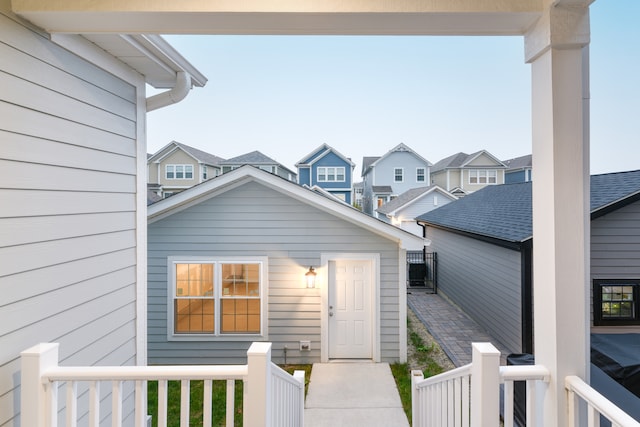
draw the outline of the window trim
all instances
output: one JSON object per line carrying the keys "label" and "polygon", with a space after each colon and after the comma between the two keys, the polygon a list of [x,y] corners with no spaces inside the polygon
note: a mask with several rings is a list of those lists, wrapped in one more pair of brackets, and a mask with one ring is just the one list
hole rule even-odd
{"label": "window trim", "polygon": [[[593,294],[592,298],[593,326],[613,326],[640,325],[640,279],[593,279],[592,288]],[[621,286],[628,285],[633,285],[633,300],[636,311],[633,318],[613,319],[607,319],[602,317],[602,295],[601,288],[604,286],[615,286],[617,285]]]}
{"label": "window trim", "polygon": [[[194,180],[194,168],[193,164],[165,164],[165,180]],[[178,176],[178,170],[179,166],[182,170],[181,172],[182,176],[180,179]],[[169,169],[172,169],[173,178],[169,178]],[[191,177],[187,178],[188,168],[190,171]]]}
{"label": "window trim", "polygon": [[[346,168],[343,166],[318,166],[316,169],[316,182],[346,182]],[[334,179],[332,180],[328,180],[329,174],[329,169],[333,169],[334,175],[333,173]],[[338,176],[341,176],[339,171],[341,171],[342,179],[338,179]],[[319,177],[323,176],[326,178],[322,179]],[[324,174],[321,173],[321,170],[324,171]]]}
{"label": "window trim", "polygon": [[[221,256],[168,256],[167,261],[167,303],[166,307],[167,315],[167,341],[264,341],[268,339],[268,257],[262,256],[245,256],[241,257]],[[216,317],[216,333],[198,333],[188,334],[176,333],[174,319],[175,315],[174,306],[176,286],[175,282],[176,272],[176,265],[182,263],[209,263],[217,265],[228,263],[240,264],[245,263],[260,264],[260,332],[256,334],[252,333],[240,334],[220,334],[220,318]],[[220,314],[220,295],[219,288],[214,291],[214,298],[217,316]],[[214,268],[214,285],[221,282],[215,280],[221,272],[221,268]]]}
{"label": "window trim", "polygon": [[[402,167],[394,167],[393,172],[393,182],[396,183],[403,183],[404,181],[404,168]],[[400,171],[400,175],[401,179],[397,181],[397,177],[399,175],[395,172]]]}
{"label": "window trim", "polygon": [[[416,170],[416,182],[419,183],[425,183],[426,181],[426,168],[424,167],[417,167]],[[418,179],[422,176],[422,180]],[[422,171],[422,173],[419,172]]]}

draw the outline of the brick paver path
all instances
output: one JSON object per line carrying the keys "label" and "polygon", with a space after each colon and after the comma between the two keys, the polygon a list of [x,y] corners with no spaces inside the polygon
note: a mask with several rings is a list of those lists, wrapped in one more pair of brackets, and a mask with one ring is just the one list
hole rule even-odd
{"label": "brick paver path", "polygon": [[407,300],[409,307],[424,324],[457,368],[458,367],[471,363],[472,342],[490,342],[501,351],[501,360],[504,365],[509,351],[457,307],[438,294],[430,294],[420,290],[408,290]]}

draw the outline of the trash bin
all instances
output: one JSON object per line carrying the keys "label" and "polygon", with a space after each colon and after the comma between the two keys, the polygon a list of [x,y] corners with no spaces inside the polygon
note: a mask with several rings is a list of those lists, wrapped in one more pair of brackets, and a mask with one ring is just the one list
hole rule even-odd
{"label": "trash bin", "polygon": [[[514,381],[514,424],[517,426],[522,427],[526,426],[526,381]],[[507,365],[535,365],[534,355],[525,353],[523,354],[511,354],[507,356]]]}

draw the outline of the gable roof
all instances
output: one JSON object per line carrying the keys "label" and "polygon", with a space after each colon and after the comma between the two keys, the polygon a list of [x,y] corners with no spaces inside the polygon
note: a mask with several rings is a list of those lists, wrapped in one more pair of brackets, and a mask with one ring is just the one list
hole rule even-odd
{"label": "gable roof", "polygon": [[386,203],[376,210],[378,212],[384,214],[392,214],[399,210],[404,208],[416,202],[425,196],[431,193],[436,192],[440,193],[452,200],[457,200],[458,198],[436,185],[432,185],[427,187],[420,187],[411,189],[401,194],[394,199]]}
{"label": "gable roof", "polygon": [[225,159],[176,141],[172,141],[166,145],[148,158],[148,162],[158,162],[175,151],[176,149],[180,149],[200,163],[208,165],[218,165]]}
{"label": "gable roof", "polygon": [[418,154],[413,150],[403,143],[401,143],[396,146],[380,157],[363,157],[363,163],[362,176],[366,175],[376,164],[395,152],[408,152],[412,154],[423,162],[428,166],[432,166],[432,163],[427,160]]}
{"label": "gable roof", "polygon": [[298,174],[285,166],[273,159],[269,157],[257,150],[251,152],[240,155],[220,162],[221,165],[263,165],[265,166],[270,165],[274,165],[282,168],[290,172],[295,175]]}
{"label": "gable roof", "polygon": [[245,165],[239,168],[199,184],[170,197],[148,206],[148,222],[152,223],[230,190],[248,182],[257,182],[288,196],[317,208],[321,210],[400,244],[402,248],[409,250],[421,250],[429,241],[424,239],[362,212],[346,204],[294,183],[278,176],[249,165]]}
{"label": "gable roof", "polygon": [[433,173],[438,172],[445,169],[458,168],[462,168],[467,166],[468,164],[481,155],[486,155],[493,159],[497,163],[499,163],[498,167],[504,167],[505,165],[498,159],[486,150],[481,150],[471,154],[461,152],[454,154],[439,161],[432,167],[431,172]]}
{"label": "gable roof", "polygon": [[310,166],[314,163],[322,158],[331,152],[333,152],[337,156],[350,165],[352,169],[355,168],[355,163],[352,162],[351,159],[343,155],[332,147],[325,143],[304,157],[295,164],[296,167],[306,166]]}
{"label": "gable roof", "polygon": [[514,158],[503,161],[507,168],[507,172],[520,169],[527,168],[532,168],[532,156],[533,155],[529,154],[524,156]]}
{"label": "gable roof", "polygon": [[[416,220],[437,227],[509,242],[520,243],[532,238],[532,182],[488,186],[456,201],[419,216]],[[628,204],[640,200],[640,170],[613,173],[590,176],[590,210],[592,219],[596,218]]]}

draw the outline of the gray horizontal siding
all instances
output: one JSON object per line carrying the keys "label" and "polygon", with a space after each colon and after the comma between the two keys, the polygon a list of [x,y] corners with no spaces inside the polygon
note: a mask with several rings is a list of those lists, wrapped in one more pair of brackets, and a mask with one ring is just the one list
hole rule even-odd
{"label": "gray horizontal siding", "polygon": [[591,273],[592,279],[614,279],[618,278],[635,279],[640,279],[640,202],[636,202],[591,221]]}
{"label": "gray horizontal siding", "polygon": [[438,254],[438,288],[459,306],[491,335],[497,339],[511,352],[520,353],[522,348],[521,285],[520,252],[514,251],[442,230],[427,227],[427,237],[432,240],[431,249]]}
{"label": "gray horizontal siding", "polygon": [[[280,363],[284,360],[284,346],[288,348],[287,361],[292,363],[320,361],[320,291],[303,288],[300,270],[310,265],[318,266],[322,252],[381,253],[381,314],[383,331],[394,331],[382,335],[381,350],[385,361],[396,361],[399,353],[398,330],[398,249],[396,244],[350,223],[257,183],[249,183],[149,225],[148,232],[148,255],[149,363],[180,363],[237,363],[245,358],[249,342],[227,341],[177,342],[167,341],[167,257],[180,255],[191,256],[268,256],[268,340],[273,341],[273,358]],[[300,340],[311,340],[311,352],[301,353],[298,349]]]}
{"label": "gray horizontal siding", "polygon": [[59,342],[62,365],[132,365],[136,357],[136,114],[136,88],[91,64],[8,18],[0,14],[0,106],[0,168],[2,175],[0,186],[0,287],[4,291],[0,309],[0,426],[14,426],[19,404],[19,352],[40,342]]}

